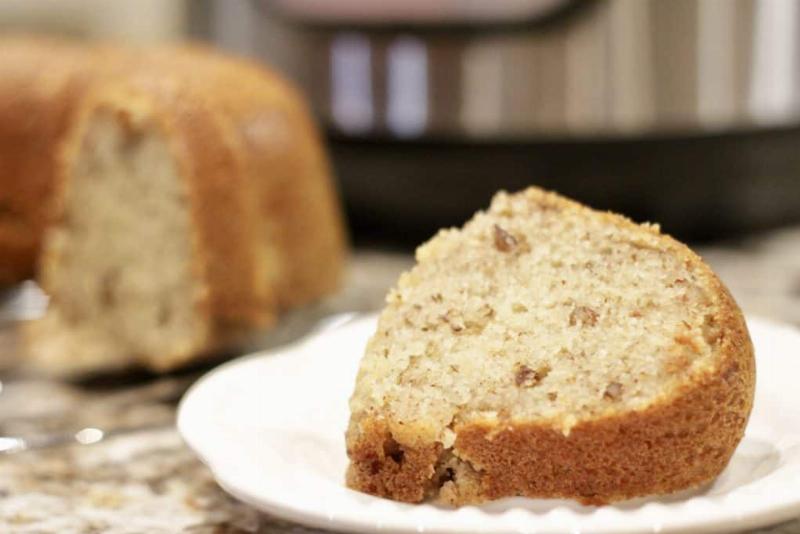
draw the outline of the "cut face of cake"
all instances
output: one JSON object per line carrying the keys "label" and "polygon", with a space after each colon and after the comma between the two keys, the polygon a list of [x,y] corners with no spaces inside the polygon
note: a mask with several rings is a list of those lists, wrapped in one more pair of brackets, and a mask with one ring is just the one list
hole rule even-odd
{"label": "cut face of cake", "polygon": [[51,305],[45,318],[35,325],[37,336],[31,354],[40,367],[58,370],[64,368],[77,373],[84,369],[123,367],[142,355],[158,354],[172,362],[196,351],[211,333],[202,312],[208,294],[197,272],[197,243],[193,242],[188,183],[181,174],[168,142],[158,124],[147,116],[135,122],[126,112],[105,108],[93,113],[71,166],[68,187],[65,193],[62,222],[55,227],[49,237],[43,282],[51,295]]}
{"label": "cut face of cake", "polygon": [[651,225],[637,225],[620,216],[594,211],[552,193],[533,188],[516,194],[498,193],[487,212],[480,212],[461,229],[445,229],[417,250],[417,266],[403,275],[391,292],[363,358],[350,404],[352,414],[347,436],[349,487],[409,503],[430,499],[453,504],[473,503],[509,496],[573,498],[586,503],[601,503],[645,495],[675,492],[711,481],[725,466],[743,434],[752,404],[755,371],[752,347],[742,315],[727,290],[698,256]]}

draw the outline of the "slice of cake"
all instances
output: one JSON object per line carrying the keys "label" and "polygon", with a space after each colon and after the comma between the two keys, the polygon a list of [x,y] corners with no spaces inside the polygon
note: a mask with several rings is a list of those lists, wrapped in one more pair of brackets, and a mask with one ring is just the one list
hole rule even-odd
{"label": "slice of cake", "polygon": [[596,504],[696,487],[714,479],[727,464],[744,431],[752,405],[755,373],[753,350],[742,314],[724,285],[695,253],[650,225],[637,225],[620,216],[594,211],[551,193],[532,188],[516,194],[498,193],[487,212],[480,212],[461,229],[444,230],[417,250],[418,264],[393,289],[363,358],[350,405],[352,414],[346,438],[350,461],[346,482],[354,489],[410,503],[430,499],[452,504],[475,503],[508,496],[569,498]]}

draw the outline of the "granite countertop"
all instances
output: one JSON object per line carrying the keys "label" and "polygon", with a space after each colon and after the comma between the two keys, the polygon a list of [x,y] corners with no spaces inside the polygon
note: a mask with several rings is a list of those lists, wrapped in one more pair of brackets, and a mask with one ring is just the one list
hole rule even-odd
{"label": "granite countertop", "polygon": [[[187,387],[210,366],[158,379],[136,376],[113,377],[77,385],[13,377],[16,331],[6,326],[0,333],[0,436],[71,435],[82,429],[78,436],[86,445],[72,440],[37,450],[0,455],[0,531],[19,533],[70,532],[151,533],[171,532],[216,533],[290,533],[315,532],[264,515],[226,495],[215,483],[209,472],[183,444],[174,427],[175,404]],[[785,230],[735,245],[710,247],[701,250],[732,291],[746,312],[800,325],[800,228]],[[259,347],[276,346],[302,336],[320,319],[335,312],[379,309],[386,290],[400,272],[411,264],[411,256],[363,251],[353,256],[346,285],[338,295],[311,309],[291,314],[276,329],[258,342]],[[765,533],[800,534],[800,518],[759,532]],[[97,429],[117,429],[104,436]],[[0,437],[0,448],[9,447]]]}

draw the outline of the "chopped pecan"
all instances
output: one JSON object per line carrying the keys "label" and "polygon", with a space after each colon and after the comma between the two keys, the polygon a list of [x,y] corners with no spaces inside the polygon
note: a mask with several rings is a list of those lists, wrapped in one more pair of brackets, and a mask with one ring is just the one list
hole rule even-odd
{"label": "chopped pecan", "polygon": [[441,317],[444,322],[450,325],[452,331],[456,333],[463,331],[465,329],[466,325],[463,318],[459,312],[453,309],[450,309],[443,315]]}
{"label": "chopped pecan", "polygon": [[589,307],[585,306],[577,306],[571,313],[569,319],[569,325],[574,326],[579,323],[583,325],[594,326],[597,324],[598,315],[596,311]]}
{"label": "chopped pecan", "polygon": [[502,252],[511,252],[516,248],[518,241],[515,237],[498,225],[494,225],[494,244],[497,249]]}
{"label": "chopped pecan", "polygon": [[515,372],[515,384],[519,387],[525,387],[527,388],[536,386],[549,374],[550,370],[549,366],[543,365],[534,370],[526,365],[523,364],[518,366]]}
{"label": "chopped pecan", "polygon": [[618,382],[611,382],[607,386],[603,395],[604,398],[611,400],[617,400],[621,397],[623,390],[623,386]]}

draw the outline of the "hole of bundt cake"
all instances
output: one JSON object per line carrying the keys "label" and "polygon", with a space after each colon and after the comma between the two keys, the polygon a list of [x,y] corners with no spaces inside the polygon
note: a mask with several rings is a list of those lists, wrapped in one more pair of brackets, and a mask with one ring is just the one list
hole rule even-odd
{"label": "hole of bundt cake", "polygon": [[391,460],[398,464],[402,464],[405,455],[404,451],[398,442],[392,438],[389,438],[384,442],[383,447],[385,456],[391,458]]}

